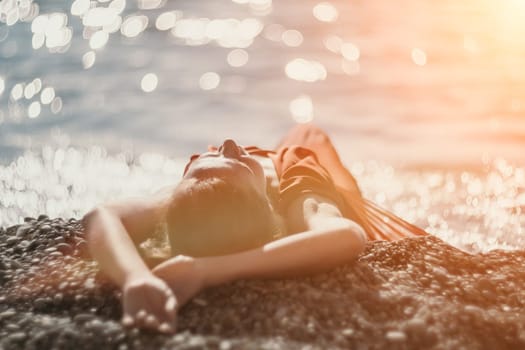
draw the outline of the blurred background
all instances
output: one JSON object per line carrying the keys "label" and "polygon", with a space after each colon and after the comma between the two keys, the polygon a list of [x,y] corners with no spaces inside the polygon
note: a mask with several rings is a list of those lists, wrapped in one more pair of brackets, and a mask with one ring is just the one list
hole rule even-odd
{"label": "blurred background", "polygon": [[413,1],[284,1],[258,0],[211,1],[139,0],[56,0],[36,1],[2,0],[0,4],[0,152],[4,163],[28,148],[55,142],[61,145],[100,145],[112,151],[152,151],[183,157],[230,136],[244,143],[272,147],[292,123],[314,121],[328,130],[346,159],[385,159],[393,163],[481,164],[483,157],[521,160],[521,145],[525,132],[524,108],[525,76],[525,2],[518,0]]}
{"label": "blurred background", "polygon": [[[489,231],[500,230],[491,243],[482,249],[523,245],[521,207],[525,208],[523,157],[525,93],[525,0],[362,1],[218,0],[181,1],[171,0],[0,0],[0,166],[0,209],[0,225],[13,223],[34,212],[45,212],[54,215],[80,215],[97,202],[129,193],[140,193],[174,181],[188,157],[230,136],[243,144],[273,147],[292,124],[312,121],[328,130],[346,162],[371,198],[458,245],[470,247]],[[463,232],[464,243],[454,240],[458,230]],[[453,214],[457,215],[458,226],[451,225]]]}

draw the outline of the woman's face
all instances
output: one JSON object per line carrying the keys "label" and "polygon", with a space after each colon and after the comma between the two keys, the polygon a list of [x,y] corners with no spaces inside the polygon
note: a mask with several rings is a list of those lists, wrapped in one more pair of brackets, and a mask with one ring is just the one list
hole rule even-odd
{"label": "woman's face", "polygon": [[202,154],[191,162],[184,176],[186,178],[192,177],[199,178],[218,177],[228,179],[240,185],[253,186],[264,194],[266,190],[266,182],[264,172],[262,166],[256,159],[249,155],[243,147],[238,145],[232,139],[226,139],[223,143],[216,151],[207,152]]}

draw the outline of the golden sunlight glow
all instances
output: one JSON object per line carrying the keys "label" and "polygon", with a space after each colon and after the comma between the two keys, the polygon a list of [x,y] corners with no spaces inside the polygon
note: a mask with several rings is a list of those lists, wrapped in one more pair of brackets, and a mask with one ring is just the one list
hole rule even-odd
{"label": "golden sunlight glow", "polygon": [[417,65],[420,66],[424,66],[427,62],[427,57],[426,52],[419,48],[413,48],[411,52],[412,61]]}
{"label": "golden sunlight glow", "polygon": [[84,69],[88,69],[92,67],[94,64],[96,60],[96,53],[93,51],[89,51],[82,56],[82,64]]}
{"label": "golden sunlight glow", "polygon": [[42,104],[46,105],[51,103],[55,97],[55,91],[53,87],[47,87],[42,90],[42,92],[40,98]]}
{"label": "golden sunlight glow", "polygon": [[290,102],[289,107],[290,112],[294,120],[299,123],[306,123],[312,121],[313,117],[313,104],[311,98],[307,95],[301,95]]}
{"label": "golden sunlight glow", "polygon": [[104,31],[100,30],[100,31],[95,32],[91,37],[89,42],[90,48],[94,50],[103,48],[107,43],[109,38],[109,34]]}
{"label": "golden sunlight glow", "polygon": [[243,66],[248,62],[249,56],[247,52],[245,50],[241,49],[235,49],[231,51],[230,51],[227,56],[227,61],[230,66],[235,67],[239,67]]}
{"label": "golden sunlight glow", "polygon": [[156,74],[152,73],[149,73],[145,74],[141,81],[141,89],[145,92],[151,92],[155,90],[157,88],[158,84],[158,78]]}
{"label": "golden sunlight glow", "polygon": [[285,70],[286,75],[291,79],[308,82],[314,82],[326,79],[327,73],[326,68],[320,62],[316,61],[310,61],[300,58],[298,58],[291,61],[286,65]]}
{"label": "golden sunlight glow", "polygon": [[41,107],[40,102],[36,101],[35,101],[31,103],[28,108],[28,114],[29,118],[35,118],[39,116],[41,112]]}
{"label": "golden sunlight glow", "polygon": [[143,15],[139,15],[135,16],[130,16],[126,18],[122,24],[121,29],[122,34],[127,37],[130,38],[136,37],[142,33],[146,28],[148,24],[148,17]]}
{"label": "golden sunlight glow", "polygon": [[325,22],[334,22],[338,17],[338,12],[337,10],[331,3],[327,2],[322,2],[318,4],[313,8],[313,13],[314,17],[320,21]]}
{"label": "golden sunlight glow", "polygon": [[215,72],[205,72],[201,77],[199,81],[199,85],[202,90],[212,90],[218,87],[218,86],[220,82],[220,76]]}
{"label": "golden sunlight glow", "polygon": [[282,37],[281,37],[284,44],[291,47],[297,47],[301,45],[303,41],[303,36],[300,31],[294,30],[287,30],[282,33]]}

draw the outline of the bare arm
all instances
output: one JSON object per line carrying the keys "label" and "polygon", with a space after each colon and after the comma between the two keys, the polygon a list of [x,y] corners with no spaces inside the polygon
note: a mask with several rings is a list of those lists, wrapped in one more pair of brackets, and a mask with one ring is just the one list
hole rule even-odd
{"label": "bare arm", "polygon": [[290,208],[293,228],[304,228],[303,232],[284,237],[258,248],[238,253],[228,255],[197,258],[183,257],[175,257],[163,263],[152,271],[166,280],[182,304],[203,288],[239,279],[258,278],[276,278],[305,275],[325,271],[353,260],[364,250],[366,239],[363,229],[356,223],[343,217],[335,204],[316,195],[308,195],[297,200]]}
{"label": "bare arm", "polygon": [[169,196],[171,192],[166,190],[155,196],[99,206],[84,216],[83,220],[86,230],[86,237],[89,250],[92,256],[99,264],[100,269],[106,273],[123,291],[124,324],[143,326],[169,332],[173,330],[173,323],[175,316],[175,299],[171,291],[164,281],[153,275],[139,254],[136,245],[148,237],[164,214],[168,204]]}

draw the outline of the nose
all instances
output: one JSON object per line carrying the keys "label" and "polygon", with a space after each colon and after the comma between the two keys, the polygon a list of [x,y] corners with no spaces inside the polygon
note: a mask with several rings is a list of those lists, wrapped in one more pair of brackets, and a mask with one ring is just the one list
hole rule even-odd
{"label": "nose", "polygon": [[236,158],[240,157],[240,152],[239,147],[234,141],[230,139],[226,139],[223,144],[220,151],[222,152],[225,157]]}

